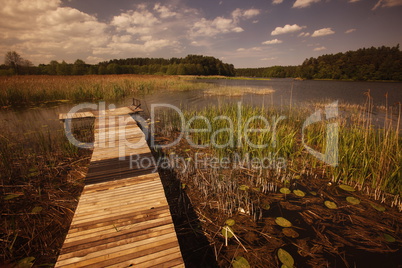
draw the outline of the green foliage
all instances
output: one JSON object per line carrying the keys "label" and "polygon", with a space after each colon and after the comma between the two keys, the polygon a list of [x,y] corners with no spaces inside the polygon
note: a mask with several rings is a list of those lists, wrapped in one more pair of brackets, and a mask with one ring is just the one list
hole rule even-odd
{"label": "green foliage", "polygon": [[337,209],[337,207],[336,203],[327,200],[327,201],[324,202],[325,206],[330,209]]}
{"label": "green foliage", "polygon": [[402,54],[398,45],[394,47],[379,47],[363,48],[356,51],[349,51],[345,53],[329,54],[307,59],[300,66],[275,66],[263,68],[244,68],[236,69],[236,76],[257,77],[263,77],[282,78],[293,77],[291,78],[301,77],[307,79],[333,79],[356,80],[393,80],[402,81]]}
{"label": "green foliage", "polygon": [[239,256],[235,258],[232,262],[232,267],[235,268],[249,268],[251,267],[248,261],[243,257],[242,257]]}
{"label": "green foliage", "polygon": [[292,256],[285,250],[281,248],[278,251],[278,257],[281,263],[282,263],[288,267],[293,267],[294,263],[294,260]]}
{"label": "green foliage", "polygon": [[282,227],[291,227],[292,225],[292,223],[286,219],[282,217],[277,217],[275,220],[276,224],[277,224]]}
{"label": "green foliage", "polygon": [[359,80],[402,80],[402,54],[398,45],[394,47],[386,47],[384,46],[376,48],[375,47],[358,49],[357,51],[349,51],[345,53],[341,53],[324,55],[314,58],[306,59],[300,67],[299,75],[304,78],[311,79],[336,79]]}

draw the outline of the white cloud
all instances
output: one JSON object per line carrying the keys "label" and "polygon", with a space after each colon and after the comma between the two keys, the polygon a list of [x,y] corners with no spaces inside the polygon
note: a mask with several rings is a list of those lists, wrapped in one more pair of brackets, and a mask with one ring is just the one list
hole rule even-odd
{"label": "white cloud", "polygon": [[347,2],[351,3],[355,3],[360,1],[362,0],[350,0]]}
{"label": "white cloud", "polygon": [[231,14],[231,18],[227,18],[219,16],[212,20],[208,20],[204,18],[202,18],[194,23],[189,34],[194,37],[197,36],[205,36],[212,37],[220,34],[233,32],[238,33],[245,31],[239,24],[240,20],[247,20],[252,18],[260,14],[260,10],[256,9],[251,9],[245,10],[237,8]]}
{"label": "white cloud", "polygon": [[274,31],[271,32],[271,35],[278,35],[290,33],[296,32],[302,30],[304,28],[306,28],[306,26],[300,26],[296,24],[291,25],[287,24],[283,27],[276,27]]}
{"label": "white cloud", "polygon": [[306,37],[310,36],[310,33],[306,32],[303,32],[299,34],[298,37]]}
{"label": "white cloud", "polygon": [[262,51],[262,47],[253,47],[249,48],[239,48],[235,51],[240,52],[248,52],[246,53],[253,52],[257,52]]}
{"label": "white cloud", "polygon": [[354,32],[357,30],[353,28],[351,29],[349,29],[345,31],[345,34],[349,34]]}
{"label": "white cloud", "polygon": [[295,8],[304,8],[310,6],[311,4],[320,2],[320,0],[296,0],[292,7]]}
{"label": "white cloud", "polygon": [[159,13],[161,18],[169,18],[177,16],[177,12],[172,11],[171,9],[165,6],[163,6],[159,3],[157,3],[156,5],[155,3],[154,10],[157,11]]}
{"label": "white cloud", "polygon": [[315,31],[314,32],[311,36],[313,37],[317,37],[331,35],[336,33],[330,28],[323,28]]}
{"label": "white cloud", "polygon": [[320,47],[318,47],[313,49],[313,51],[322,51],[328,49],[324,46]]}
{"label": "white cloud", "polygon": [[282,0],[273,0],[272,3],[274,5],[280,4],[284,1]]}
{"label": "white cloud", "polygon": [[277,57],[271,57],[269,58],[262,58],[259,60],[264,61],[270,61],[278,59]]}
{"label": "white cloud", "polygon": [[246,19],[249,19],[256,16],[260,14],[260,10],[256,9],[247,9],[249,10],[245,10],[243,13],[243,17]]}
{"label": "white cloud", "polygon": [[390,7],[401,6],[402,4],[402,0],[379,0],[376,5],[371,9],[374,10],[381,7]]}
{"label": "white cloud", "polygon": [[274,39],[273,40],[269,40],[262,43],[262,44],[267,45],[276,44],[280,44],[284,42],[282,40]]}

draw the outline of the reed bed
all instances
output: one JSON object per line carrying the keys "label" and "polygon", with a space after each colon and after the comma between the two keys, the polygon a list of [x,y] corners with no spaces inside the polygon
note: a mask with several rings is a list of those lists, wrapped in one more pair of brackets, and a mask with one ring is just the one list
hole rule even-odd
{"label": "reed bed", "polygon": [[[248,106],[242,107],[240,117],[237,105],[226,105],[221,107],[209,107],[202,110],[184,111],[186,122],[192,122],[187,126],[191,129],[211,130],[187,133],[192,144],[188,144],[184,137],[181,146],[167,149],[167,154],[177,154],[188,162],[176,168],[176,172],[183,182],[198,189],[206,202],[216,202],[228,216],[241,209],[257,216],[262,205],[260,200],[247,191],[239,190],[240,185],[246,185],[248,189],[255,189],[264,193],[277,190],[281,187],[294,183],[294,178],[306,177],[323,179],[338,184],[349,184],[366,193],[374,199],[396,206],[401,210],[402,178],[402,158],[401,145],[402,139],[399,128],[401,114],[398,115],[398,120],[387,120],[383,129],[372,126],[370,108],[361,107],[348,111],[349,116],[331,120],[338,124],[339,136],[339,164],[333,167],[319,160],[306,151],[302,144],[302,125],[306,118],[314,112],[314,107],[290,109],[283,115],[276,108],[254,107]],[[325,151],[327,121],[308,126],[304,132],[304,143],[320,153]],[[162,111],[158,116],[158,120],[163,123],[158,130],[159,135],[166,137],[174,137],[177,133],[186,132],[177,116]],[[246,134],[244,126],[248,119],[263,116],[267,121],[256,119],[249,122],[248,126],[255,130]],[[262,148],[250,145],[268,145]],[[211,165],[208,161],[214,161],[219,164]],[[231,164],[222,166],[221,161]],[[198,120],[191,120],[196,116]],[[270,131],[263,131],[268,127]],[[249,163],[254,161],[254,165]]]}
{"label": "reed bed", "polygon": [[122,98],[140,94],[146,94],[156,90],[189,90],[209,87],[206,83],[193,83],[190,81],[173,76],[122,75],[104,75],[102,76],[92,75],[86,76],[22,76],[0,77],[0,106],[16,106],[37,104],[42,102],[59,101],[70,101],[74,102],[96,100],[117,100]]}
{"label": "reed bed", "polygon": [[274,93],[275,91],[272,87],[268,88],[253,88],[249,87],[231,86],[221,86],[219,87],[205,90],[204,93],[205,96],[225,96],[238,97],[247,94],[263,95],[270,94]]}
{"label": "reed bed", "polygon": [[[70,144],[65,136],[62,123],[58,129],[53,129],[45,125],[31,126],[29,122],[21,122],[18,133],[4,126],[0,138],[0,215],[2,223],[0,229],[0,266],[11,267],[29,267],[33,263],[46,267],[52,267],[55,262],[76,207],[90,158],[91,150],[80,149]],[[93,120],[88,120],[73,125],[73,132],[76,137],[84,142],[91,142],[93,138]],[[26,127],[30,131],[23,131]]]}

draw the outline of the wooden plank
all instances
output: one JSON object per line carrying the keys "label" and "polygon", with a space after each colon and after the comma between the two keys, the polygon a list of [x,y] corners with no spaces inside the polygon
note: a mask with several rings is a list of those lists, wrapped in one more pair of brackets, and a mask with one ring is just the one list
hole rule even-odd
{"label": "wooden plank", "polygon": [[[67,236],[55,267],[125,267],[129,266],[142,267],[156,266],[171,267],[184,267],[182,258],[172,220],[162,184],[157,173],[154,160],[143,133],[129,114],[134,112],[128,106],[111,110],[95,112],[91,115],[96,116],[95,125],[95,146],[84,188]],[[136,155],[135,161],[152,161],[146,168],[135,165],[130,165],[130,154]],[[73,118],[81,118],[89,116],[85,111],[69,116]],[[119,127],[120,122],[124,122],[125,126]],[[66,114],[59,117],[66,118]],[[119,159],[123,156],[124,160]]]}

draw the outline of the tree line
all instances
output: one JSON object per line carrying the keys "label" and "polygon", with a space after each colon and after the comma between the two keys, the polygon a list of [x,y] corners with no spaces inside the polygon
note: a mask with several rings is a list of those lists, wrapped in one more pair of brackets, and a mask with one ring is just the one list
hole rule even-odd
{"label": "tree line", "polygon": [[78,59],[72,64],[64,62],[52,61],[48,64],[42,64],[35,66],[31,63],[27,65],[25,60],[16,52],[8,52],[5,57],[4,65],[0,65],[0,75],[10,75],[17,74],[22,75],[26,74],[49,75],[78,75],[97,74],[101,75],[106,74],[138,74],[181,75],[210,75],[235,76],[235,67],[231,64],[223,63],[222,61],[213,57],[200,55],[189,55],[184,58],[173,58],[169,59],[157,58],[140,58],[114,59],[109,61],[101,62],[97,64],[87,64],[82,60]]}
{"label": "tree line", "polygon": [[35,67],[29,60],[23,59],[17,52],[6,52],[4,64],[0,66],[0,75],[27,74],[52,75],[121,74],[197,75],[211,75],[282,78],[327,79],[362,80],[393,80],[402,81],[402,53],[398,45],[394,47],[378,47],[364,48],[343,53],[321,55],[316,58],[308,58],[299,66],[276,66],[261,68],[241,68],[235,69],[233,65],[225,63],[213,57],[200,55],[189,55],[184,58],[173,58],[169,59],[157,58],[138,58],[116,59],[95,64],[87,64],[82,60],[78,59],[72,64],[64,62],[52,61],[48,64],[41,64]]}
{"label": "tree line", "polygon": [[323,55],[316,58],[311,57],[298,66],[276,66],[264,68],[248,68],[236,69],[236,75],[241,76],[253,77],[294,78],[300,77],[306,79],[338,79],[362,81],[373,80],[391,80],[402,81],[402,53],[399,48],[399,44],[394,47],[388,47],[384,46],[376,48],[375,47],[359,49],[355,51],[349,51],[344,53],[330,54]]}

